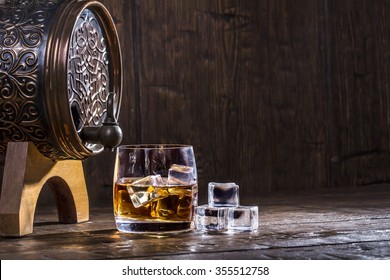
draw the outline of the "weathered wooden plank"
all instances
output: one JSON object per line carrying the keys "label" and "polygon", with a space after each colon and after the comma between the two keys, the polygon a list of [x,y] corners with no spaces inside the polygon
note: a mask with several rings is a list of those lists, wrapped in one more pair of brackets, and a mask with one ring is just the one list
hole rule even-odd
{"label": "weathered wooden plank", "polygon": [[390,109],[390,56],[389,52],[390,44],[389,32],[390,28],[390,2],[385,0],[365,1],[343,1],[329,0],[329,42],[331,93],[330,129],[331,137],[331,185],[337,187],[376,184],[390,181],[390,148],[389,143],[390,119],[389,115]]}
{"label": "weathered wooden plank", "polygon": [[[122,234],[116,231],[111,208],[97,208],[91,211],[91,218],[89,222],[75,225],[61,225],[56,223],[56,215],[45,210],[37,215],[33,234],[24,238],[16,239],[0,238],[0,259],[202,259],[373,259],[390,258],[390,189],[386,186],[381,187],[358,189],[349,189],[338,193],[329,191],[283,196],[278,195],[261,198],[259,202],[260,210],[260,229],[255,233],[217,234],[205,234],[198,231],[160,238],[143,235]],[[248,204],[253,202],[253,198],[243,200]]]}
{"label": "weathered wooden plank", "polygon": [[297,5],[290,1],[149,1],[136,1],[136,20],[139,48],[140,107],[142,128],[141,142],[177,142],[193,144],[197,155],[200,183],[202,190],[209,180],[235,181],[241,185],[243,193],[250,194],[269,191],[320,188],[326,186],[325,109],[324,102],[325,94],[322,8],[322,1],[302,1]]}
{"label": "weathered wooden plank", "polygon": [[[327,254],[331,253],[349,258],[354,255],[358,258],[385,258],[390,257],[390,250],[382,250],[384,255],[380,256],[373,256],[368,252],[354,252],[355,248],[362,246],[375,247],[375,242],[382,243],[390,242],[389,237],[389,218],[367,224],[367,220],[360,223],[350,222],[332,222],[332,230],[322,224],[322,229],[315,228],[315,223],[309,225],[302,224],[285,223],[283,228],[273,229],[264,227],[256,234],[249,234],[245,233],[232,235],[206,235],[196,232],[161,239],[140,235],[130,235],[118,233],[113,229],[105,230],[84,231],[39,235],[19,240],[12,240],[12,247],[7,245],[2,239],[1,259],[19,258],[26,259],[39,259],[43,258],[58,259],[80,259],[85,258],[89,259],[150,258],[164,258],[168,259],[175,256],[183,259],[188,258],[197,258],[198,255],[208,258],[232,254],[236,256],[240,253],[244,257],[248,252],[255,256],[255,250],[261,255],[262,251],[271,252],[275,250],[280,254],[281,249],[289,249],[290,253],[277,258],[290,258],[290,255],[296,257],[300,254],[302,258],[322,258],[324,253],[320,248],[327,248]],[[304,248],[312,254],[306,256]],[[333,225],[342,229],[333,230]],[[317,249],[317,256],[312,255]],[[340,253],[337,248],[343,248]],[[331,250],[332,245],[336,248]],[[350,246],[350,250],[346,249]]]}
{"label": "weathered wooden plank", "polygon": [[[380,242],[370,242],[346,244],[301,247],[297,248],[272,248],[247,250],[243,252],[239,250],[226,252],[209,252],[183,256],[184,255],[175,255],[169,256],[170,260],[192,259],[196,260],[203,259],[208,259],[213,260],[217,259],[228,260],[255,260],[259,259],[264,260],[273,260],[277,259],[281,260],[285,259],[294,260],[305,260],[309,259],[332,260],[338,259],[343,260],[347,259],[358,260],[375,259],[390,258],[390,254],[389,250],[390,246],[390,241],[382,241]],[[167,256],[160,257],[156,256],[148,259],[167,259]]]}

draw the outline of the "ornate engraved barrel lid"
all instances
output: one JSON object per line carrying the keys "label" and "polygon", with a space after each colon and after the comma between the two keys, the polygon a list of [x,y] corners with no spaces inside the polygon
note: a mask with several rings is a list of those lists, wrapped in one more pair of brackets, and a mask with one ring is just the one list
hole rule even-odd
{"label": "ornate engraved barrel lid", "polygon": [[[83,130],[88,127],[101,127],[110,114],[110,125],[116,122],[112,119],[118,118],[122,88],[121,57],[118,37],[114,23],[107,9],[100,3],[95,1],[53,0],[0,0],[0,157],[5,155],[6,146],[9,141],[32,141],[45,156],[55,159],[82,159],[102,151],[104,143],[83,137]],[[115,98],[109,96],[111,92],[115,92]],[[110,106],[113,112],[106,111]]]}

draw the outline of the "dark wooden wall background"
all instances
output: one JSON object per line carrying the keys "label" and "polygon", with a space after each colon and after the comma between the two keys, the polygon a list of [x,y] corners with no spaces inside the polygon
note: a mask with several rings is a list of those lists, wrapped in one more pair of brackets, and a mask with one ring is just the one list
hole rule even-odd
{"label": "dark wooden wall background", "polygon": [[[270,192],[308,190],[389,183],[390,176],[390,1],[386,0],[221,0],[217,1],[201,0],[104,0],[115,19],[122,44],[124,67],[124,96],[120,119],[125,134],[123,143],[188,143],[194,146],[197,158],[201,199],[206,195],[207,181],[236,181],[240,186],[242,195],[264,194]],[[85,165],[92,196],[99,200],[111,197],[113,155],[103,155],[86,160]]]}
{"label": "dark wooden wall background", "polygon": [[[349,186],[371,185],[390,182],[390,0],[126,0],[102,0],[112,13],[120,36],[124,66],[124,88],[120,119],[124,134],[123,144],[148,143],[186,143],[193,144],[197,158],[201,203],[206,195],[207,181],[236,181],[240,186],[242,195],[259,195],[272,192],[289,192]],[[114,161],[114,154],[102,154],[85,161],[85,170],[92,203],[111,202],[112,177]]]}

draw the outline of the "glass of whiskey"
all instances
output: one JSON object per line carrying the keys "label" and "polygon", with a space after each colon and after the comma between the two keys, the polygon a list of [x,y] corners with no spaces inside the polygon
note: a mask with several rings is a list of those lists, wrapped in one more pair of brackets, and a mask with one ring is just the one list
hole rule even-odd
{"label": "glass of whiskey", "polygon": [[194,228],[194,213],[198,200],[197,172],[193,147],[188,145],[158,144],[154,145],[124,145],[117,148],[114,173],[113,199],[115,220],[117,228],[120,232],[157,234],[166,233],[173,233],[189,231]]}

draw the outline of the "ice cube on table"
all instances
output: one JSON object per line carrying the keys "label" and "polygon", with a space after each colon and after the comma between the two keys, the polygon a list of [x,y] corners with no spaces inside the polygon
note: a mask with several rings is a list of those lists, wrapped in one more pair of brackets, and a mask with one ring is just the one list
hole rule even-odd
{"label": "ice cube on table", "polygon": [[257,230],[258,226],[258,206],[239,206],[237,207],[231,207],[227,208],[227,226],[228,230],[237,231],[253,231]]}
{"label": "ice cube on table", "polygon": [[193,168],[188,166],[174,164],[169,168],[168,173],[168,177],[167,184],[170,185],[190,185],[194,183],[195,179],[193,173]]}
{"label": "ice cube on table", "polygon": [[200,230],[213,231],[222,231],[227,230],[227,226],[228,208],[226,207],[215,207],[207,205],[202,205],[197,207],[196,211],[195,222],[195,227]]}
{"label": "ice cube on table", "polygon": [[138,208],[147,204],[161,197],[161,191],[159,191],[157,187],[163,186],[164,184],[162,177],[159,175],[151,175],[138,180],[133,182],[127,186],[127,190],[134,207]]}
{"label": "ice cube on table", "polygon": [[227,206],[234,207],[239,205],[239,186],[234,183],[230,182],[231,183],[224,183],[210,182],[208,185],[208,204],[211,206]]}

